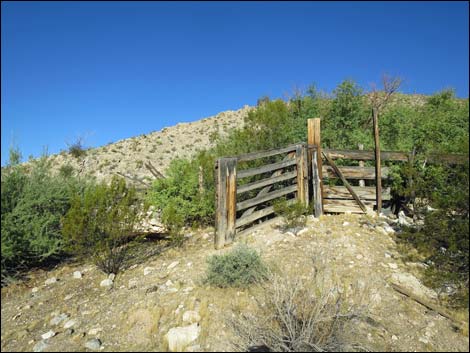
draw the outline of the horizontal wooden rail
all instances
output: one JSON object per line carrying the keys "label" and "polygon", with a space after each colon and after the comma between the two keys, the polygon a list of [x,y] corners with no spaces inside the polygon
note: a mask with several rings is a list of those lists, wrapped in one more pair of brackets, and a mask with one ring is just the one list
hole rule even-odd
{"label": "horizontal wooden rail", "polygon": [[[342,213],[346,212],[357,213],[364,213],[364,212],[355,200],[351,199],[352,200],[348,200],[330,199],[324,198],[323,201],[324,212],[333,212]],[[367,200],[363,200],[362,203],[367,207],[372,210],[375,205],[376,201]]]}
{"label": "horizontal wooden rail", "polygon": [[[342,172],[346,179],[371,179],[369,180],[375,179],[375,167],[344,166],[338,166],[339,170]],[[323,165],[323,174],[326,175],[330,178],[338,178],[333,168],[327,165]],[[382,178],[386,178],[388,176],[389,170],[387,167],[382,167]]]}
{"label": "horizontal wooden rail", "polygon": [[259,152],[255,152],[242,155],[234,157],[238,160],[236,161],[240,162],[249,161],[261,158],[264,158],[280,154],[285,153],[291,152],[296,150],[296,147],[300,144],[296,144],[294,145],[290,145],[286,147],[278,149],[273,149]]}
{"label": "horizontal wooden rail", "polygon": [[257,197],[240,202],[236,204],[236,210],[239,211],[270,200],[286,195],[293,192],[297,191],[297,185],[293,185],[286,187],[266,194],[262,196]]}
{"label": "horizontal wooden rail", "polygon": [[[340,158],[344,159],[359,160],[375,160],[375,151],[350,150],[342,150],[328,149],[324,149],[323,152],[329,154],[330,158],[334,159],[338,159]],[[400,161],[408,161],[409,153],[403,152],[385,151],[381,151],[381,160]]]}
{"label": "horizontal wooden rail", "polygon": [[288,160],[270,164],[263,166],[255,168],[245,169],[247,170],[241,170],[237,172],[237,180],[243,178],[252,176],[280,169],[291,166],[297,164],[296,158],[291,160]]}
{"label": "horizontal wooden rail", "polygon": [[[351,194],[346,187],[342,186],[332,186],[324,185],[324,198],[333,199],[352,199]],[[352,188],[357,195],[363,200],[376,200],[376,190],[375,186],[371,187],[359,187],[353,186]],[[382,200],[390,200],[391,196],[390,195],[390,188],[385,188],[382,192]]]}
{"label": "horizontal wooden rail", "polygon": [[297,175],[297,170],[290,172],[276,176],[272,176],[268,178],[260,180],[240,186],[237,189],[237,194],[239,194],[256,189],[279,182],[295,178]]}
{"label": "horizontal wooden rail", "polygon": [[[238,228],[253,222],[261,218],[272,214],[275,213],[273,205],[268,207],[262,209],[262,210],[254,212],[251,214],[247,216],[243,216],[236,220],[236,227]],[[287,204],[290,204],[296,201],[296,199],[291,199],[287,201]]]}

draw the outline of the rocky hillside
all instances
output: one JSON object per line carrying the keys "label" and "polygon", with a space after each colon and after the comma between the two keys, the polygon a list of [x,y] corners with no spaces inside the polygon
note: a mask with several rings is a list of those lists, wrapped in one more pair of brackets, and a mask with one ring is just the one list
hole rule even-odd
{"label": "rocky hillside", "polygon": [[172,159],[179,157],[189,157],[195,154],[198,149],[204,149],[213,145],[211,135],[218,133],[223,136],[231,129],[242,126],[245,118],[251,108],[247,105],[237,111],[227,111],[191,123],[180,123],[174,126],[163,128],[162,130],[124,139],[101,147],[87,149],[85,155],[77,158],[65,152],[48,157],[52,160],[53,169],[57,171],[63,166],[70,165],[82,175],[90,175],[102,180],[119,173],[147,182],[153,179],[152,173],[144,166],[149,161],[159,173],[164,174]]}
{"label": "rocky hillside", "polygon": [[[186,241],[182,248],[166,248],[163,242],[149,239],[142,247],[130,268],[114,277],[108,278],[91,264],[74,262],[56,267],[53,271],[32,273],[30,280],[18,285],[11,285],[2,289],[1,324],[1,351],[176,351],[231,351],[237,336],[228,323],[229,319],[248,312],[256,312],[257,299],[262,298],[262,288],[256,285],[246,289],[210,287],[203,282],[209,256],[230,251],[231,247],[214,251],[213,240],[213,229],[186,231]],[[279,223],[265,224],[236,241],[246,243],[259,251],[266,262],[279,269],[286,277],[312,280],[314,271],[336,284],[347,305],[360,305],[364,312],[353,323],[354,332],[345,332],[355,346],[371,351],[469,351],[468,326],[464,331],[454,322],[393,289],[392,285],[396,283],[421,298],[436,304],[437,294],[420,282],[420,274],[426,264],[418,262],[410,262],[398,252],[394,233],[401,230],[396,219],[346,214],[339,216],[323,216],[318,220],[309,217],[307,225],[295,235],[280,230]]]}

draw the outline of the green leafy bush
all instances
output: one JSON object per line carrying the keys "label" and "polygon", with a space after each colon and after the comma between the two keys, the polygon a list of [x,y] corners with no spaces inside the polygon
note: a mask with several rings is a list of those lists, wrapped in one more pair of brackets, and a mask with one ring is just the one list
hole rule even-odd
{"label": "green leafy bush", "polygon": [[273,205],[274,210],[276,214],[282,217],[284,221],[287,228],[292,228],[301,227],[305,226],[306,222],[306,216],[308,209],[304,204],[297,200],[288,202],[284,197],[275,201]]}
{"label": "green leafy bush", "polygon": [[246,287],[254,283],[260,282],[266,279],[268,274],[268,269],[261,259],[260,255],[255,250],[250,248],[245,245],[239,245],[226,254],[220,255],[214,255],[207,260],[208,266],[205,283],[218,287]]}
{"label": "green leafy bush", "polygon": [[74,157],[78,159],[79,158],[85,155],[86,155],[86,150],[83,145],[82,141],[83,140],[79,138],[78,140],[68,146],[68,152]]}
{"label": "green leafy bush", "polygon": [[1,191],[1,225],[2,281],[8,276],[13,275],[18,271],[37,265],[43,264],[50,260],[56,260],[65,255],[64,244],[60,227],[60,218],[68,212],[73,193],[80,193],[85,183],[74,178],[66,178],[52,175],[50,163],[45,156],[39,160],[33,161],[30,167],[15,164],[11,164],[2,170]]}
{"label": "green leafy bush", "polygon": [[129,238],[133,232],[138,212],[135,202],[135,189],[127,187],[124,178],[113,177],[110,186],[103,183],[87,189],[83,195],[77,193],[72,200],[71,208],[63,220],[63,232],[69,251],[81,257],[91,257],[97,266],[106,273],[116,273],[120,271],[124,264],[134,242],[128,242]]}

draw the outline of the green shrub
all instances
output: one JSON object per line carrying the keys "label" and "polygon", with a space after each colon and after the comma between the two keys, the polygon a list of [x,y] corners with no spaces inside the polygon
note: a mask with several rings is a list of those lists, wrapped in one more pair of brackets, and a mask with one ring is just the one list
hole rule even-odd
{"label": "green shrub", "polygon": [[80,193],[86,183],[75,178],[66,178],[52,175],[50,162],[44,157],[36,161],[33,161],[29,172],[23,165],[11,165],[2,171],[1,190],[1,224],[2,282],[5,277],[30,267],[43,264],[50,260],[58,259],[65,255],[63,240],[60,227],[60,219],[69,210],[73,193]]}
{"label": "green shrub", "polygon": [[138,211],[135,205],[135,189],[127,187],[124,178],[113,177],[110,186],[103,183],[87,189],[83,195],[78,194],[73,198],[71,207],[63,220],[63,232],[69,251],[81,257],[91,257],[97,266],[106,273],[117,273],[123,266],[134,242],[128,242],[128,238],[132,235]]}
{"label": "green shrub", "polygon": [[184,239],[184,235],[182,231],[184,224],[184,216],[178,211],[176,203],[174,200],[170,200],[170,201],[162,211],[162,221],[168,231],[172,245],[179,247],[183,245]]}
{"label": "green shrub", "polygon": [[72,176],[74,172],[74,167],[69,164],[64,164],[66,165],[62,165],[59,170],[59,175],[63,177],[64,178],[72,177]]}
{"label": "green shrub", "polygon": [[208,266],[205,282],[213,286],[220,287],[246,287],[254,283],[260,282],[266,279],[268,274],[268,270],[257,251],[244,245],[239,245],[226,254],[220,255],[214,255],[207,260]]}
{"label": "green shrub", "polygon": [[275,201],[273,205],[275,213],[283,218],[286,228],[304,227],[306,223],[306,216],[308,209],[304,204],[297,200],[288,202],[284,197]]}
{"label": "green shrub", "polygon": [[80,139],[77,140],[77,141],[73,143],[68,146],[68,152],[74,157],[78,159],[79,158],[85,155],[86,155],[86,150],[82,144],[82,140]]}

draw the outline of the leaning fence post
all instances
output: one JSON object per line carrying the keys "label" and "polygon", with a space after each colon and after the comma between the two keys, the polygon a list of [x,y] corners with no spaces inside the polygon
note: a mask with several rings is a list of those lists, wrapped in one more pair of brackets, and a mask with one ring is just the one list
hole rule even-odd
{"label": "leaning fence post", "polygon": [[216,193],[217,201],[215,243],[215,248],[219,249],[233,241],[235,233],[236,207],[236,158],[220,158],[217,160],[216,173],[217,180]]}
{"label": "leaning fence post", "polygon": [[323,193],[322,170],[321,132],[320,125],[320,118],[316,118],[312,119],[308,119],[308,145],[313,145],[312,162],[312,182],[314,199],[315,211],[315,217],[321,216],[323,212]]}

